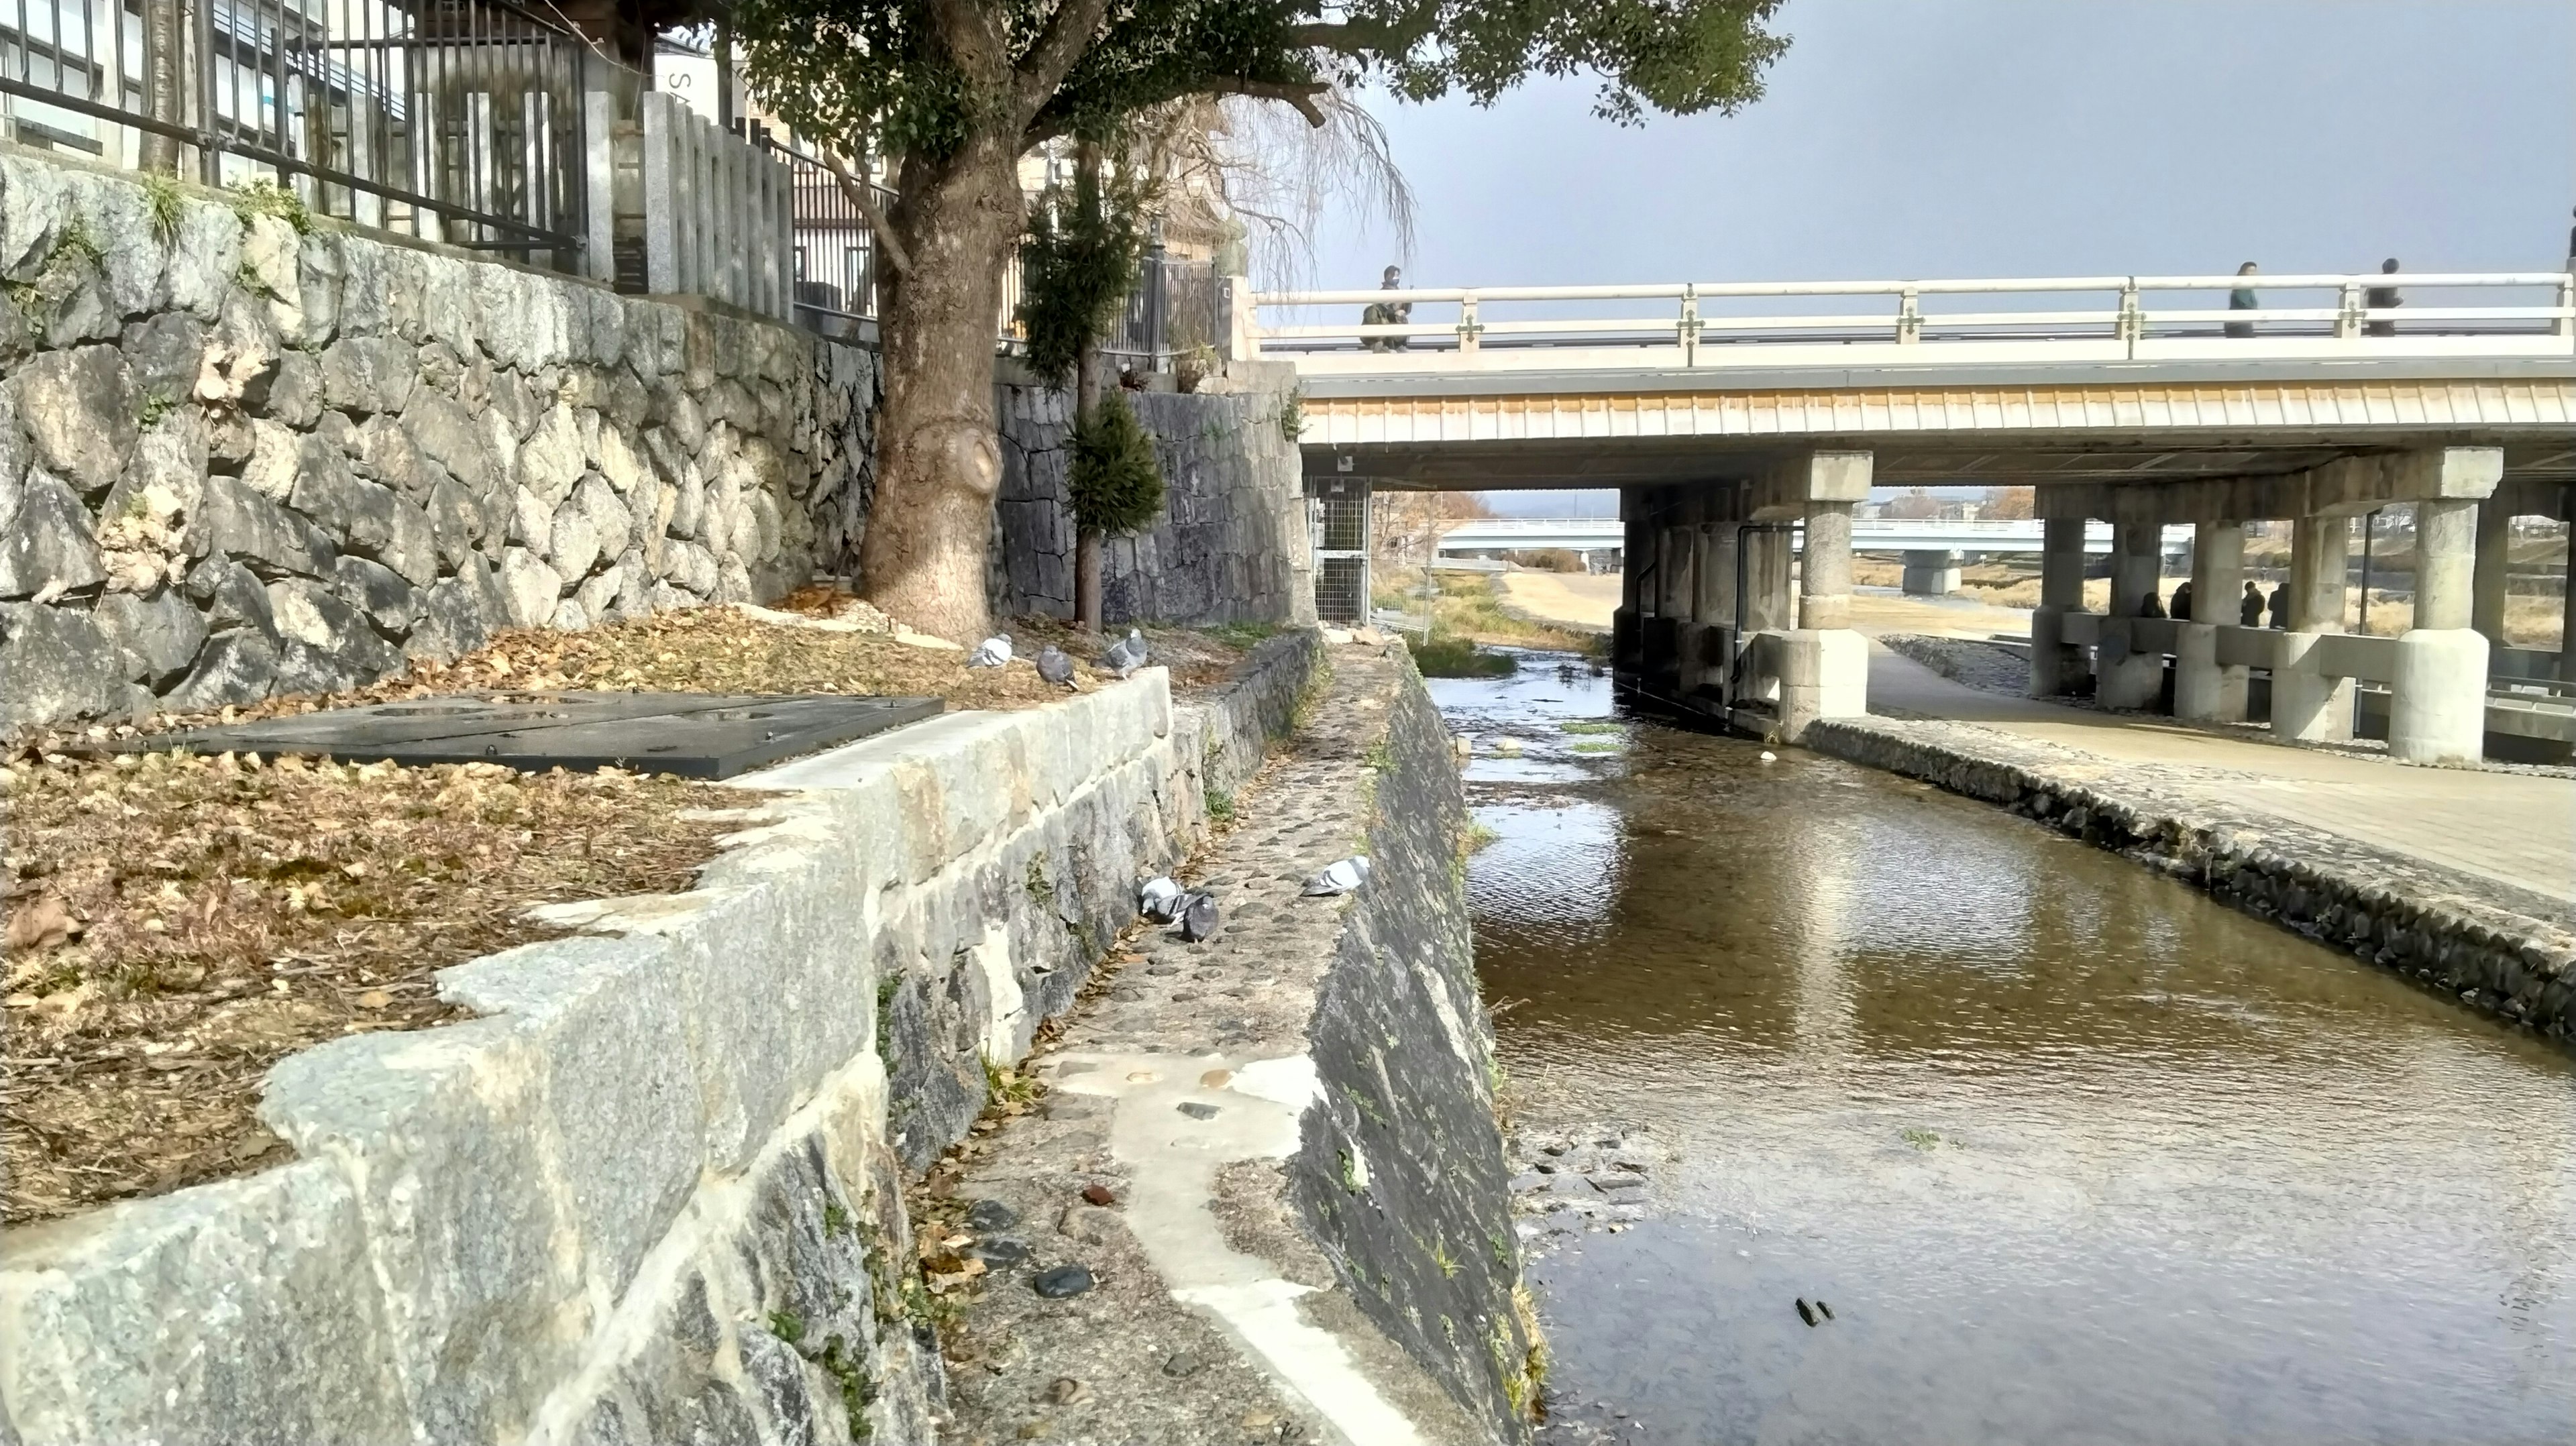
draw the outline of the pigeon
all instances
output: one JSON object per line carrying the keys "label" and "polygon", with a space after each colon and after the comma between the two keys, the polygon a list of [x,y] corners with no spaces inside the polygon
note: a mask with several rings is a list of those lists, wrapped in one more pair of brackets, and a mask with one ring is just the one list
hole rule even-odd
{"label": "pigeon", "polygon": [[1184,892],[1181,886],[1168,876],[1157,876],[1146,881],[1139,889],[1139,912],[1141,916],[1159,923],[1170,923],[1177,915]]}
{"label": "pigeon", "polygon": [[999,668],[1010,662],[1013,656],[1013,641],[1006,632],[986,638],[968,657],[966,666],[974,668]]}
{"label": "pigeon", "polygon": [[1798,1315],[1807,1326],[1812,1327],[1817,1324],[1817,1317],[1809,1305],[1802,1297],[1795,1301],[1795,1307]]}
{"label": "pigeon", "polygon": [[1333,862],[1304,886],[1303,897],[1334,896],[1355,891],[1367,881],[1371,866],[1367,856],[1353,856]]}
{"label": "pigeon", "polygon": [[1203,890],[1192,890],[1179,901],[1177,911],[1178,923],[1176,931],[1184,942],[1196,943],[1212,937],[1218,931],[1219,919],[1217,904],[1213,895]]}
{"label": "pigeon", "polygon": [[1104,663],[1121,679],[1127,678],[1146,662],[1147,647],[1139,629],[1132,628],[1126,638],[1111,646],[1104,656]]}
{"label": "pigeon", "polygon": [[1049,684],[1072,689],[1074,685],[1074,666],[1071,658],[1053,644],[1047,644],[1035,658],[1034,665],[1040,677]]}

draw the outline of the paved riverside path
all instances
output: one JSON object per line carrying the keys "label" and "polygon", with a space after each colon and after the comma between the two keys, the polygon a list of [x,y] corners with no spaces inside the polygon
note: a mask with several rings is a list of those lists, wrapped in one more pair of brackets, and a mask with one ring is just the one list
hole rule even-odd
{"label": "paved riverside path", "polygon": [[2240,738],[2160,719],[2028,700],[1965,687],[1874,643],[1869,684],[1871,712],[1968,723],[2090,754],[2110,764],[2156,766],[2161,784],[2240,809],[2266,813],[2436,865],[2517,886],[2563,902],[2576,902],[2576,780],[2515,772],[2414,767],[2382,759]]}

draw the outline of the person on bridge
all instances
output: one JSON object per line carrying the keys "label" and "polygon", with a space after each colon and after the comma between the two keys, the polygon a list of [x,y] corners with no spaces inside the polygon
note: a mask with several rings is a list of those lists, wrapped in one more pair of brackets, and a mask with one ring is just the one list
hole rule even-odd
{"label": "person on bridge", "polygon": [[[1411,302],[1383,302],[1370,305],[1364,310],[1363,325],[1373,326],[1384,325],[1400,326],[1409,324]],[[1363,338],[1364,350],[1383,352],[1406,349],[1409,344],[1409,336],[1375,336]],[[1382,279],[1382,290],[1397,290],[1402,288],[1401,268],[1391,265],[1385,268]]]}
{"label": "person on bridge", "polygon": [[2276,630],[2286,630],[2290,601],[2290,586],[2286,581],[2275,586],[2269,602],[2269,627]]}
{"label": "person on bridge", "polygon": [[[2229,292],[2229,310],[2234,311],[2251,311],[2260,309],[2256,292],[2249,286],[2240,286]],[[2225,324],[2224,333],[2231,338],[2250,338],[2255,334],[2252,322],[2231,321]],[[2240,266],[2237,274],[2241,277],[2256,275],[2257,267],[2254,261],[2247,261]]]}
{"label": "person on bridge", "polygon": [[2245,582],[2240,607],[2240,623],[2247,627],[2259,627],[2263,624],[2266,607],[2264,595],[2256,582],[2249,580]]}
{"label": "person on bridge", "polygon": [[2193,593],[2193,583],[2187,579],[2177,586],[2173,593],[2170,608],[2170,618],[2179,621],[2191,620]]}
{"label": "person on bridge", "polygon": [[[2364,305],[2367,310],[2374,312],[2399,308],[2402,304],[2400,293],[2394,286],[2370,287],[2365,294]],[[2364,330],[2366,335],[2378,337],[2390,337],[2396,334],[2394,319],[2374,317],[2365,322]],[[2380,268],[2382,274],[2394,274],[2400,270],[2400,262],[2395,257],[2384,260]]]}

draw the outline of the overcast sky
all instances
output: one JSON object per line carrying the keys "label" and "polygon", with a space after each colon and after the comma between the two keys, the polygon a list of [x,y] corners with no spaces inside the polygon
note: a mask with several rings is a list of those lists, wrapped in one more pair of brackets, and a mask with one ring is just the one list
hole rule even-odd
{"label": "overcast sky", "polygon": [[[2269,271],[2360,271],[2394,254],[2412,271],[2554,269],[2564,262],[2576,192],[2576,0],[1787,0],[1778,24],[1793,40],[1761,100],[1734,117],[1657,118],[1627,130],[1590,116],[1592,85],[1578,80],[1532,84],[1493,107],[1375,103],[1418,198],[1417,246],[1406,273],[1418,285],[2213,273],[2252,258]],[[1374,286],[1393,240],[1344,216],[1322,229],[1314,280],[1324,286]]]}

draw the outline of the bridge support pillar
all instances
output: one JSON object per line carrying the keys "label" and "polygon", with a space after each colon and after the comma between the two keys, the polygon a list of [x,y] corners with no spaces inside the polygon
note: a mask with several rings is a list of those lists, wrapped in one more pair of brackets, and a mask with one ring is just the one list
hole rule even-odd
{"label": "bridge support pillar", "polygon": [[1612,618],[1612,663],[1615,671],[1634,674],[1642,661],[1640,622],[1644,612],[1643,579],[1650,573],[1655,557],[1652,529],[1645,519],[1644,496],[1638,489],[1623,489],[1620,494],[1624,536],[1621,557],[1621,601]]}
{"label": "bridge support pillar", "polygon": [[2236,621],[2243,580],[2244,525],[2239,521],[2197,523],[2194,543],[2192,620],[2177,626],[2175,716],[2196,721],[2242,722],[2246,714],[2248,669],[2220,665],[2217,654],[2219,627]]}
{"label": "bridge support pillar", "polygon": [[2476,522],[2471,626],[2494,646],[2505,645],[2504,624],[2508,591],[2509,547],[2512,512],[2504,487],[2479,504]]}
{"label": "bridge support pillar", "polygon": [[2087,519],[2050,517],[2043,522],[2042,582],[2041,606],[2034,611],[2028,692],[2031,697],[2044,698],[2075,692],[2091,671],[2084,649],[2064,643],[2064,616],[2084,611],[2083,592]]}
{"label": "bridge support pillar", "polygon": [[2331,677],[2320,671],[2316,651],[2321,635],[2343,632],[2351,526],[2347,516],[2297,518],[2293,520],[2288,630],[2272,679],[2271,725],[2277,737],[2314,742],[2350,740],[2353,730],[2353,681]]}
{"label": "bridge support pillar", "polygon": [[[2557,676],[2563,681],[2576,684],[2576,546],[2570,546],[2568,553],[2567,566],[2563,575],[2562,614],[2562,630]],[[2576,536],[2576,483],[2560,489],[2560,516],[2571,523],[2570,536]]]}
{"label": "bridge support pillar", "polygon": [[1693,529],[1693,583],[1692,624],[1683,630],[1678,688],[1681,698],[1713,703],[1722,699],[1731,652],[1736,578],[1737,523],[1710,520]]}
{"label": "bridge support pillar", "polygon": [[1851,549],[1853,501],[1813,496],[1808,503],[1800,581],[1800,627],[1788,636],[1782,660],[1779,708],[1783,741],[1800,742],[1808,724],[1819,719],[1865,715],[1868,660],[1866,640],[1851,628]]}
{"label": "bridge support pillar", "polygon": [[2482,757],[2489,650],[2488,639],[2470,626],[2479,503],[2474,500],[2448,499],[2417,502],[2417,582],[2413,627],[2399,638],[2391,705],[2390,752],[2400,760],[2423,763],[2477,762]]}
{"label": "bridge support pillar", "polygon": [[1955,551],[1910,550],[1903,553],[1902,591],[1907,595],[1940,597],[1955,593],[1960,584],[1961,554]]}
{"label": "bridge support pillar", "polygon": [[[2121,522],[2115,524],[2110,617],[2141,617],[2146,601],[2159,591],[2161,567],[2161,525],[2156,522]],[[2162,691],[2163,656],[2159,653],[2130,653],[2122,645],[2103,649],[2097,663],[2097,697],[2104,707],[2135,710],[2152,706]]]}

